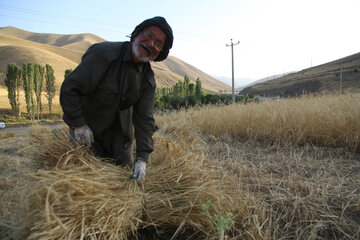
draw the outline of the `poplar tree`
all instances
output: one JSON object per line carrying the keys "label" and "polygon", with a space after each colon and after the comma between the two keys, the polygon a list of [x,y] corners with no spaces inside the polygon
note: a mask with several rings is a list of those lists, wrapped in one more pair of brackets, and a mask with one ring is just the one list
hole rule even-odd
{"label": "poplar tree", "polygon": [[188,89],[189,87],[189,94],[190,96],[194,96],[195,94],[195,89],[196,91],[195,84],[194,83],[190,83]]}
{"label": "poplar tree", "polygon": [[32,120],[34,120],[34,96],[33,98],[34,90],[34,65],[31,63],[24,63],[23,66],[23,70],[22,74],[23,80],[23,88],[24,88],[26,104],[27,108],[27,112]]}
{"label": "poplar tree", "polygon": [[202,89],[201,82],[200,78],[197,78],[196,81],[195,92],[195,96],[196,96],[199,101],[203,93]]}
{"label": "poplar tree", "polygon": [[156,88],[156,95],[154,96],[158,97],[161,97],[162,95],[162,88],[160,87],[161,88]]}
{"label": "poplar tree", "polygon": [[186,74],[184,77],[184,81],[183,86],[184,84],[183,88],[184,86],[184,96],[189,96],[190,94],[189,90],[190,80],[188,76]]}
{"label": "poplar tree", "polygon": [[64,80],[74,71],[72,69],[68,69],[66,70],[65,71],[64,76]]}
{"label": "poplar tree", "polygon": [[45,91],[46,89],[46,96],[48,101],[50,116],[52,112],[52,101],[55,96],[55,80],[54,71],[52,67],[48,64],[46,64],[45,69],[46,67],[46,72],[45,76],[46,86]]}
{"label": "poplar tree", "polygon": [[163,89],[162,87],[162,96],[165,96],[169,94],[169,88],[164,87]]}
{"label": "poplar tree", "polygon": [[5,79],[5,85],[7,86],[8,92],[8,98],[12,109],[15,114],[17,121],[19,120],[21,112],[20,109],[20,98],[21,78],[21,71],[20,67],[13,63],[7,65],[7,71]]}
{"label": "poplar tree", "polygon": [[43,83],[44,77],[44,67],[37,63],[34,66],[34,88],[36,99],[36,109],[37,117],[38,121],[40,118],[40,114],[42,110],[41,101],[41,96]]}
{"label": "poplar tree", "polygon": [[181,98],[184,94],[184,90],[183,83],[180,81],[178,81],[175,85],[173,91],[173,92],[175,96],[180,96]]}
{"label": "poplar tree", "polygon": [[34,71],[34,64],[32,63],[28,63],[27,73],[29,82],[30,92],[30,117],[32,121],[35,119],[35,103],[34,96],[35,92],[34,90],[35,86]]}

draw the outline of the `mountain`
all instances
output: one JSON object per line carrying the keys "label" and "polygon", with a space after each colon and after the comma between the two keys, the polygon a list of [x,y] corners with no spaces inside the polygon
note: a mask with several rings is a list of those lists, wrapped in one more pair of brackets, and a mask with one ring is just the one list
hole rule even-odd
{"label": "mountain", "polygon": [[252,94],[264,96],[285,96],[283,97],[301,95],[304,93],[318,93],[324,91],[338,92],[340,88],[340,77],[342,77],[342,90],[360,90],[360,52],[355,54],[320,65],[316,66],[275,78],[275,79],[259,83],[243,89],[239,94]]}
{"label": "mountain", "polygon": [[275,79],[279,77],[287,75],[291,73],[294,73],[292,72],[287,72],[289,73],[280,74],[271,76],[264,78],[254,81],[242,86],[237,88],[236,90],[240,92],[241,91],[246,88],[254,85],[260,83],[265,82],[270,80]]}
{"label": "mountain", "polygon": [[[107,41],[93,34],[74,34],[66,35],[62,34],[40,33],[35,33],[12,27],[1,27],[0,32],[0,86],[4,86],[4,81],[6,73],[6,68],[9,63],[16,63],[19,67],[25,62],[29,62],[38,63],[42,65],[49,64],[53,67],[55,73],[56,85],[58,91],[64,78],[64,73],[66,69],[75,69],[80,62],[83,54],[92,44]],[[230,87],[218,80],[210,76],[191,65],[170,55],[165,61],[159,62],[151,62],[154,72],[157,86],[162,87],[170,87],[174,85],[179,81],[183,81],[185,74],[189,76],[191,82],[195,83],[198,77],[201,79],[203,91],[216,93],[220,90],[229,90]]]}
{"label": "mountain", "polygon": [[[241,77],[243,78],[236,78],[234,79],[235,87],[236,89],[241,88],[238,86],[243,86],[255,81],[256,80],[245,77]],[[229,86],[231,87],[232,85],[232,78],[227,77],[223,76],[217,76],[213,75],[213,77],[223,82]]]}
{"label": "mountain", "polygon": [[[176,74],[180,79],[179,80],[183,81],[184,76],[187,75],[190,79],[191,82],[195,83],[196,79],[200,78],[202,84],[202,88],[208,92],[218,93],[220,89],[221,90],[227,90],[231,89],[229,86],[205,73],[191,65],[173,56],[169,56],[165,61],[159,62],[151,62],[152,66],[155,73],[155,77],[159,77],[158,78],[163,85],[166,79],[162,80],[161,71],[169,71]],[[173,86],[174,84],[173,82],[166,86]]]}
{"label": "mountain", "polygon": [[0,29],[0,34],[14,37],[35,42],[50,45],[83,52],[87,50],[89,46],[95,43],[101,42],[105,41],[105,40],[93,34],[73,34],[67,35],[59,34],[35,33],[27,31],[12,27],[5,27]]}

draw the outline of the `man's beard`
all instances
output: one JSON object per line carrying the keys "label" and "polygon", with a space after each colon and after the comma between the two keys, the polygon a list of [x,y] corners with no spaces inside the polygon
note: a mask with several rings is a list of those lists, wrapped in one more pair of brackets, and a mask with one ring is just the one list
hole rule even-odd
{"label": "man's beard", "polygon": [[[153,52],[143,43],[138,43],[134,42],[133,48],[133,52],[137,59],[141,61],[142,62],[149,62],[155,58],[151,57],[153,56]],[[150,53],[149,54],[150,56],[148,57],[140,56],[141,54],[139,50],[139,48],[143,48],[147,49]]]}

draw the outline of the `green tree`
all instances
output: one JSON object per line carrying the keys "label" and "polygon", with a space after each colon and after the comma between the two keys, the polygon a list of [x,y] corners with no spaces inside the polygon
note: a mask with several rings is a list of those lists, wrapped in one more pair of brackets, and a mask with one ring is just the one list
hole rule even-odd
{"label": "green tree", "polygon": [[178,109],[184,106],[185,106],[185,99],[180,96],[171,96],[169,99],[169,105],[174,109]]}
{"label": "green tree", "polygon": [[34,120],[34,72],[34,64],[30,63],[24,63],[23,66],[23,70],[22,74],[23,80],[23,86],[25,93],[25,97],[27,109],[27,112],[31,120]]}
{"label": "green tree", "polygon": [[173,88],[173,95],[181,97],[182,96],[184,96],[184,92],[183,83],[180,81],[178,81]]}
{"label": "green tree", "polygon": [[169,88],[164,87],[163,89],[162,87],[162,96],[165,96],[169,94]]}
{"label": "green tree", "polygon": [[188,76],[186,74],[184,77],[183,89],[184,87],[184,96],[189,96],[190,94],[189,90],[190,80]]}
{"label": "green tree", "polygon": [[45,89],[46,93],[46,97],[48,101],[50,116],[52,112],[52,103],[53,99],[55,96],[55,80],[54,71],[52,67],[48,64],[47,63],[45,67],[46,69],[45,78],[45,82],[46,86]]}
{"label": "green tree", "polygon": [[28,73],[27,71],[30,87],[30,116],[31,120],[34,120],[35,118],[35,103],[34,96],[35,90],[34,92],[35,87],[34,70],[34,64],[32,63],[28,63],[28,69],[27,67]]}
{"label": "green tree", "polygon": [[73,69],[67,69],[66,71],[65,69],[64,80],[73,72]]}
{"label": "green tree", "polygon": [[41,97],[42,89],[44,78],[44,67],[37,63],[34,66],[34,88],[36,99],[36,109],[37,117],[38,121],[40,118],[40,114],[42,110],[41,101]]}
{"label": "green tree", "polygon": [[163,101],[162,102],[163,98],[159,96],[156,96],[154,102],[154,107],[161,108],[165,107],[164,106],[164,102]]}
{"label": "green tree", "polygon": [[20,98],[21,78],[21,71],[20,67],[13,63],[7,65],[7,71],[5,79],[5,85],[7,86],[8,92],[8,96],[11,107],[15,114],[17,120],[19,120],[21,112],[20,109]]}
{"label": "green tree", "polygon": [[169,101],[170,103],[170,95],[168,94],[169,95],[165,95],[161,97],[162,108],[163,107],[168,107],[170,106]]}
{"label": "green tree", "polygon": [[162,96],[163,90],[162,92],[163,88],[159,87],[156,88],[156,92],[155,96],[159,98]]}
{"label": "green tree", "polygon": [[196,80],[195,93],[195,97],[196,95],[197,99],[201,99],[201,97],[203,94],[201,83],[201,82],[200,78],[197,78]]}
{"label": "green tree", "polygon": [[195,89],[196,91],[195,84],[191,83],[189,85],[189,94],[190,96],[194,96],[195,94]]}
{"label": "green tree", "polygon": [[25,99],[26,107],[28,114],[30,111],[30,102],[29,91],[30,91],[29,87],[29,83],[28,79],[27,70],[28,66],[27,63],[23,63],[22,77],[24,93],[25,95]]}

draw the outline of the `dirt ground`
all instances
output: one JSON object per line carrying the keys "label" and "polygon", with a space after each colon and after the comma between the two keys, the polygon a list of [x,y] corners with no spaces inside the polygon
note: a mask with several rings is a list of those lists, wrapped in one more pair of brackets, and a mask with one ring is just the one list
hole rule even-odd
{"label": "dirt ground", "polygon": [[[26,217],[25,213],[29,211],[23,207],[27,207],[20,203],[26,198],[27,188],[31,182],[31,181],[27,174],[33,173],[40,167],[38,163],[34,162],[30,149],[30,142],[29,129],[32,124],[17,124],[8,126],[4,129],[0,129],[0,210],[0,239],[13,239],[12,236],[16,239],[22,239],[24,235],[26,235],[28,230],[23,226],[18,229],[14,229],[18,222],[22,222],[22,217]],[[62,122],[54,122],[46,125],[53,127],[61,126]],[[12,234],[16,232],[15,236]]]}
{"label": "dirt ground", "polygon": [[[352,199],[351,206],[343,206],[343,213],[356,226],[360,226],[360,200],[359,196],[360,176],[360,153],[353,152],[342,148],[335,149],[312,146],[293,147],[289,146],[265,146],[259,142],[234,139],[226,134],[215,139],[211,137],[204,136],[204,141],[209,147],[209,156],[218,160],[219,167],[227,169],[229,174],[241,175],[241,179],[250,189],[256,186],[265,186],[268,192],[272,184],[268,180],[285,179],[304,179],[309,183],[321,185],[325,184],[350,200]],[[22,239],[27,235],[29,230],[22,221],[26,218],[25,214],[29,210],[21,203],[26,197],[31,181],[27,175],[34,172],[40,167],[39,163],[34,162],[29,150],[30,141],[28,132],[29,126],[16,126],[0,130],[3,137],[0,140],[0,210],[0,239]],[[291,191],[291,183],[286,187],[282,187],[287,191]],[[6,137],[6,133],[13,133]],[[53,127],[59,126],[58,122]],[[14,226],[22,226],[17,228]]]}
{"label": "dirt ground", "polygon": [[26,149],[29,145],[29,139],[27,131],[20,131],[13,137],[4,138],[0,139],[0,170],[1,174],[0,179],[0,194],[1,198],[0,205],[1,210],[0,227],[0,239],[10,239],[10,237],[16,237],[16,239],[21,239],[24,234],[26,235],[26,229],[20,228],[16,230],[14,226],[19,223],[19,216],[23,218],[25,210],[20,203],[20,202],[24,200],[26,196],[26,191],[18,191],[18,189],[29,184],[29,180],[26,175],[35,171],[36,167],[27,153]]}

